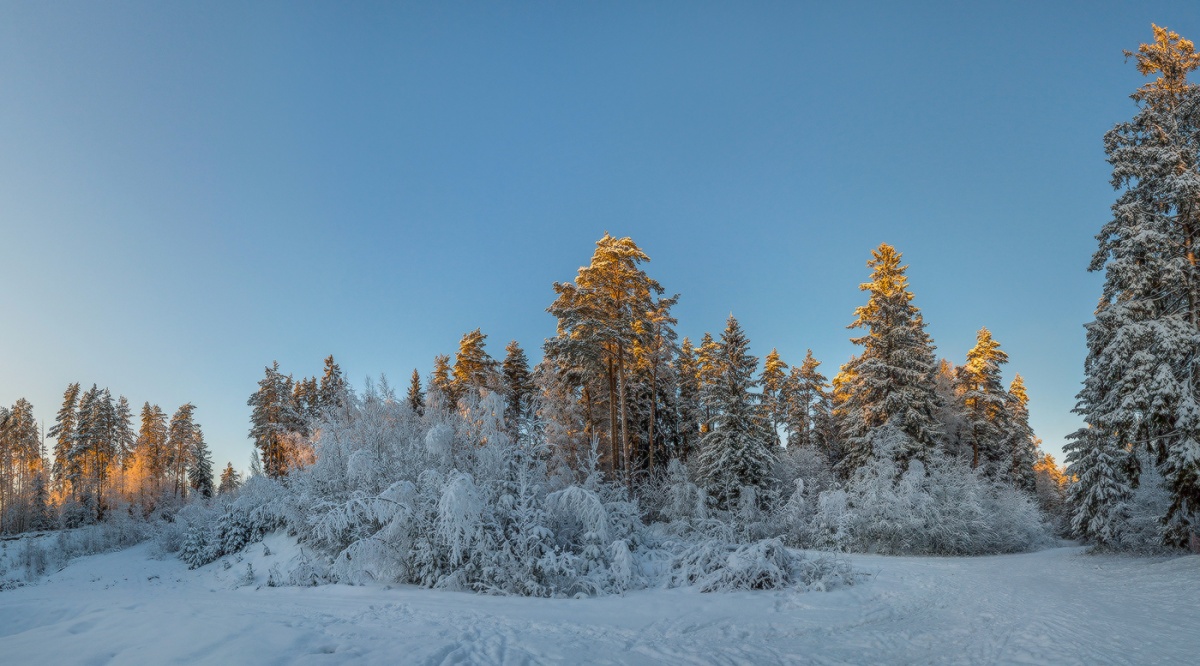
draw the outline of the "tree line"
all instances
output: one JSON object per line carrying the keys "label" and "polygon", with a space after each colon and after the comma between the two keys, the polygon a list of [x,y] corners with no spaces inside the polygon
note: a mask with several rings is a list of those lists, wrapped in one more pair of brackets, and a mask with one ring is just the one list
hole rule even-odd
{"label": "tree line", "polygon": [[[773,349],[760,364],[740,323],[731,314],[718,337],[706,332],[697,344],[678,334],[671,310],[678,300],[644,271],[650,258],[632,239],[604,235],[574,281],[553,284],[555,298],[547,310],[558,319],[556,334],[544,342],[542,359],[534,368],[516,340],[507,345],[501,361],[488,354],[487,337],[479,328],[464,334],[454,355],[438,355],[426,380],[414,369],[403,400],[418,416],[428,409],[472,410],[483,394],[503,397],[503,419],[513,439],[533,437],[545,442],[553,466],[576,468],[594,451],[608,478],[634,490],[642,480],[664,472],[671,459],[694,465],[708,492],[722,508],[738,504],[749,487],[763,507],[777,494],[768,476],[783,449],[812,448],[846,480],[880,454],[880,432],[903,434],[904,446],[886,453],[900,465],[937,458],[959,459],[986,479],[1037,494],[1041,475],[1043,504],[1060,507],[1064,478],[1054,461],[1043,454],[1028,421],[1028,397],[1020,375],[1005,388],[1000,375],[1008,357],[985,327],[962,365],[937,359],[921,313],[914,304],[900,252],[885,243],[872,252],[866,304],[858,308],[850,327],[862,333],[851,341],[861,349],[828,381],[810,350],[800,364],[791,366]],[[291,385],[276,365],[269,367],[249,403],[254,407],[251,431],[265,474],[277,478],[313,459],[312,421],[305,419],[305,403],[317,409],[340,409],[345,403],[345,383],[328,364],[324,379],[304,391],[324,397],[308,404],[296,399],[300,384]]]}

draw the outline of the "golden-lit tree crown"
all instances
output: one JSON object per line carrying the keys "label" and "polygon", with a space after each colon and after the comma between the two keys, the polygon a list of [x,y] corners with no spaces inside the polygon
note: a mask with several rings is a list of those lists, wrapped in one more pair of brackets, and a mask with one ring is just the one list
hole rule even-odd
{"label": "golden-lit tree crown", "polygon": [[1184,39],[1177,33],[1152,24],[1155,39],[1152,43],[1140,45],[1137,52],[1125,51],[1126,56],[1136,58],[1138,71],[1145,76],[1159,75],[1157,79],[1141,87],[1133,97],[1140,100],[1159,92],[1178,94],[1188,89],[1192,85],[1187,82],[1187,73],[1200,67],[1200,53],[1196,53],[1194,43],[1190,40]]}

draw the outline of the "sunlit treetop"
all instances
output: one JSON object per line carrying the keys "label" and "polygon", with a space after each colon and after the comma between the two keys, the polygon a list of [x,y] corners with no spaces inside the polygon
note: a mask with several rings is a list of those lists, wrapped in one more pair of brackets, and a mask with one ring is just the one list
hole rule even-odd
{"label": "sunlit treetop", "polygon": [[1159,93],[1178,94],[1186,90],[1192,85],[1187,82],[1187,73],[1200,67],[1200,53],[1196,53],[1194,43],[1190,40],[1184,39],[1177,33],[1152,24],[1155,39],[1152,43],[1140,45],[1137,52],[1125,51],[1126,57],[1136,57],[1138,71],[1145,76],[1159,74],[1157,79],[1141,87],[1132,97],[1140,101]]}

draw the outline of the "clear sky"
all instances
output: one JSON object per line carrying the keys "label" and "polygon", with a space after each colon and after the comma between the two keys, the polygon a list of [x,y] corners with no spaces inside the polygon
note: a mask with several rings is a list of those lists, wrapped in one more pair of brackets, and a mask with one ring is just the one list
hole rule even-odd
{"label": "clear sky", "polygon": [[496,357],[515,338],[536,358],[553,328],[551,283],[572,280],[604,231],[633,237],[652,258],[647,271],[681,299],[676,311],[681,336],[719,331],[730,311],[740,319],[760,356],[777,346],[785,361],[798,362],[811,347],[830,377],[854,350],[848,332],[871,248],[888,241],[905,254],[913,291],[941,355],[961,364],[981,325],[989,327],[1029,386],[1032,425],[1053,454],[1079,422],[1071,413],[1085,355],[1083,328],[1099,297],[1100,277],[1085,270],[1113,197],[1102,147],[1103,132],[1135,111],[1128,96],[1142,80],[1121,52],[1151,38],[1151,21],[1200,40],[1200,10],[1194,1],[1140,3],[1072,2],[628,3],[142,3],[0,2],[0,404],[30,398],[40,418],[51,423],[67,383],[97,384],[168,411],[191,400],[219,465],[249,463],[247,398],[272,359],[297,376],[320,373],[323,356],[333,353],[356,386],[381,372],[402,387],[414,367],[427,374],[435,354],[453,352],[462,333],[481,326]]}

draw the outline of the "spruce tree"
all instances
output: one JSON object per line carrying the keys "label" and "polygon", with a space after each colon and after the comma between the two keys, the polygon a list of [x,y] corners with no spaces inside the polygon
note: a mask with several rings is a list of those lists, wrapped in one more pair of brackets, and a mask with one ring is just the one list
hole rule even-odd
{"label": "spruce tree", "polygon": [[211,454],[204,439],[201,427],[196,423],[194,431],[194,438],[190,449],[187,470],[187,479],[192,490],[205,498],[212,497],[214,493],[214,481]]}
{"label": "spruce tree", "polygon": [[64,393],[62,406],[56,416],[55,422],[48,434],[56,439],[54,450],[53,475],[56,488],[61,492],[68,493],[73,497],[76,490],[72,482],[71,450],[74,445],[78,418],[78,404],[81,388],[79,383],[71,383]]}
{"label": "spruce tree", "polygon": [[760,395],[755,392],[759,382],[754,378],[759,360],[748,352],[749,342],[736,319],[730,315],[714,361],[714,384],[710,393],[714,414],[712,430],[704,434],[701,440],[699,456],[700,472],[709,493],[723,509],[735,506],[743,486],[756,487],[760,503],[767,500],[768,473],[774,458],[773,440],[760,406]]}
{"label": "spruce tree", "polygon": [[1008,392],[1010,398],[1007,402],[1008,414],[1005,420],[1008,429],[1006,447],[1012,460],[1012,478],[1015,486],[1031,493],[1036,492],[1037,475],[1035,468],[1042,456],[1038,442],[1029,423],[1028,396],[1023,378],[1018,373],[1011,382]]}
{"label": "spruce tree", "polygon": [[318,389],[318,403],[322,411],[330,411],[339,412],[347,406],[349,395],[349,387],[339,366],[331,354],[324,361],[324,371]]}
{"label": "spruce tree", "polygon": [[637,429],[637,439],[644,445],[636,447],[636,466],[654,473],[657,466],[665,465],[677,435],[678,425],[675,401],[677,383],[673,363],[677,348],[677,334],[674,328],[678,321],[670,314],[679,297],[675,295],[668,298],[658,298],[635,326],[635,335],[632,351],[633,365],[629,381],[630,387],[631,408],[642,427]]}
{"label": "spruce tree", "polygon": [[965,421],[964,435],[972,450],[972,470],[984,464],[986,473],[993,478],[1009,479],[1013,464],[1012,451],[1008,447],[1011,430],[1007,421],[1009,396],[1002,386],[1000,366],[1009,360],[987,328],[981,328],[977,335],[976,345],[968,352],[966,364],[957,369],[956,392]]}
{"label": "spruce tree", "polygon": [[410,383],[406,396],[406,402],[416,415],[420,416],[424,414],[425,400],[425,393],[422,388],[420,375],[418,370],[414,368],[411,376]]}
{"label": "spruce tree", "polygon": [[685,337],[680,345],[680,349],[675,361],[675,373],[678,383],[678,391],[677,406],[679,426],[678,431],[678,444],[676,448],[676,456],[686,460],[699,441],[701,413],[699,368],[696,352],[689,338]]}
{"label": "spruce tree", "polygon": [[510,428],[514,430],[518,421],[531,413],[536,388],[530,370],[528,358],[517,341],[513,340],[506,347],[506,355],[502,364],[504,392],[507,403],[505,418]]}
{"label": "spruce tree", "polygon": [[901,464],[910,459],[926,459],[934,449],[940,434],[935,417],[938,407],[934,381],[936,366],[932,341],[926,332],[922,315],[913,304],[900,254],[891,245],[881,244],[866,264],[872,269],[871,281],[859,286],[870,294],[867,304],[856,309],[856,320],[848,328],[866,329],[866,334],[850,341],[862,347],[862,353],[849,361],[841,370],[839,412],[841,429],[845,436],[846,457],[838,464],[841,472],[847,476],[873,457],[871,433],[888,423],[905,434],[909,445],[895,454]]}
{"label": "spruce tree", "polygon": [[1068,488],[1068,501],[1071,507],[1070,526],[1074,536],[1102,545],[1113,546],[1118,545],[1123,529],[1128,521],[1129,503],[1133,495],[1133,487],[1129,480],[1135,459],[1133,453],[1123,448],[1113,436],[1099,429],[1085,427],[1072,434],[1068,445],[1063,448],[1067,450],[1068,473],[1077,478]]}
{"label": "spruce tree", "polygon": [[115,422],[115,430],[114,435],[118,459],[123,469],[128,469],[132,463],[133,453],[136,443],[136,436],[133,429],[132,422],[133,414],[128,399],[122,395],[116,403]]}
{"label": "spruce tree", "polygon": [[250,436],[261,455],[262,466],[267,475],[274,478],[283,477],[288,471],[288,436],[300,428],[301,419],[295,410],[292,398],[292,378],[279,372],[279,365],[276,361],[272,366],[265,368],[265,377],[259,381],[259,389],[248,399],[247,404],[252,408]]}
{"label": "spruce tree", "polygon": [[784,409],[788,448],[812,447],[821,450],[828,455],[830,443],[827,423],[831,417],[828,390],[828,380],[818,369],[820,364],[809,349],[801,366],[792,366],[784,390]]}
{"label": "spruce tree", "polygon": [[711,431],[713,418],[715,414],[712,392],[717,380],[718,359],[720,352],[720,347],[709,332],[705,332],[697,351],[698,378],[701,421],[700,430],[702,434]]}
{"label": "spruce tree", "polygon": [[1137,481],[1137,464],[1128,464],[1129,446],[1149,449],[1169,487],[1172,500],[1166,516],[1168,542],[1183,545],[1196,533],[1200,514],[1200,412],[1196,394],[1200,376],[1200,276],[1195,249],[1200,243],[1200,213],[1196,183],[1200,178],[1200,87],[1188,81],[1188,73],[1200,66],[1200,57],[1191,42],[1159,26],[1153,26],[1155,40],[1132,54],[1142,75],[1159,75],[1131,95],[1139,110],[1132,120],[1118,124],[1105,135],[1105,151],[1113,169],[1112,184],[1120,193],[1112,208],[1112,216],[1097,236],[1100,245],[1088,269],[1105,273],[1103,292],[1093,320],[1087,327],[1088,356],[1085,365],[1085,379],[1075,410],[1091,427],[1066,446],[1071,473],[1080,478],[1072,492],[1072,520],[1082,534],[1103,542],[1117,527],[1097,524],[1120,519],[1120,503]]}

